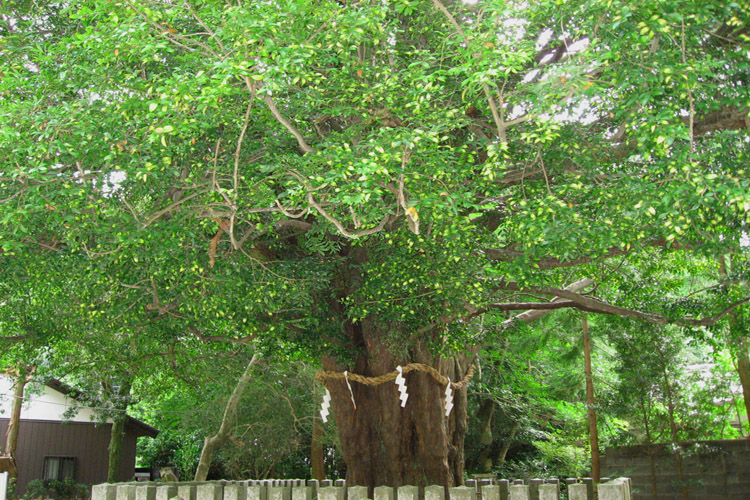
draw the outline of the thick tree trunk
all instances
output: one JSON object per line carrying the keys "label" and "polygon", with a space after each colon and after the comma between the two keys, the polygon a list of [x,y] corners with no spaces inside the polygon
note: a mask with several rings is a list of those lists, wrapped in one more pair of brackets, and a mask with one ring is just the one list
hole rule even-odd
{"label": "thick tree trunk", "polygon": [[586,383],[586,400],[589,429],[591,460],[591,475],[594,482],[599,484],[600,480],[600,455],[597,425],[597,417],[595,407],[595,403],[591,357],[591,342],[587,318],[583,316],[584,361],[584,367]]}
{"label": "thick tree trunk", "polygon": [[254,354],[236,385],[226,404],[219,429],[215,435],[206,437],[199,461],[194,480],[197,481],[205,481],[207,477],[213,457],[216,452],[229,438],[233,433],[237,408],[248,384],[251,379],[250,374],[252,369],[260,358],[257,354]]}
{"label": "thick tree trunk", "polygon": [[112,483],[119,481],[119,475],[122,447],[122,443],[125,433],[125,426],[127,419],[127,410],[130,392],[131,384],[130,380],[125,380],[122,383],[116,396],[120,402],[114,406],[121,412],[114,414],[110,437],[107,478],[107,482]]}
{"label": "thick tree trunk", "polygon": [[[328,379],[327,385],[332,397],[332,408],[347,469],[347,482],[352,485],[377,486],[423,485],[434,484],[452,486],[462,484],[464,461],[463,447],[466,430],[466,388],[454,391],[454,407],[449,416],[445,417],[444,400],[445,387],[429,374],[413,370],[405,376],[409,396],[405,408],[401,408],[397,386],[392,382],[371,386],[350,381],[351,393],[344,379]],[[431,365],[453,381],[462,380],[468,367],[468,360],[435,358],[422,346],[411,349],[408,359],[397,359],[379,340],[380,334],[368,325],[349,325],[349,332],[357,344],[363,346],[363,352],[349,368],[352,372],[369,377],[376,377],[392,371],[399,365],[415,362]],[[345,368],[337,365],[332,359],[326,359],[323,366],[328,370],[343,372]],[[352,393],[356,407],[352,402]]]}

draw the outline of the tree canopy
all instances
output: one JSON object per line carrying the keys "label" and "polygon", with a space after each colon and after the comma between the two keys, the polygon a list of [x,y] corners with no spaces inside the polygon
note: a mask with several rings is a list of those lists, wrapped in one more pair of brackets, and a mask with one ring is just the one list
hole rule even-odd
{"label": "tree canopy", "polygon": [[[744,253],[749,215],[750,6],[745,2],[662,1],[379,1],[107,0],[64,2],[9,1],[0,10],[0,202],[0,264],[7,284],[33,262],[38,280],[31,288],[51,293],[73,282],[87,300],[71,301],[67,309],[91,322],[103,317],[127,322],[129,335],[178,343],[192,339],[254,342],[268,352],[293,349],[322,359],[326,368],[378,376],[410,361],[429,362],[454,381],[464,376],[472,350],[507,326],[508,311],[569,308],[700,328],[742,316],[749,298],[744,260],[700,289],[678,289],[654,278],[653,266],[677,265],[684,274],[702,273],[722,255]],[[391,430],[363,417],[347,431],[341,423],[354,413],[346,386],[330,384],[350,479],[359,484],[460,481],[466,413],[459,394],[455,415],[439,421],[442,389],[414,376],[412,407],[406,417],[388,389],[353,388],[363,413],[381,413],[394,422]],[[386,435],[395,436],[380,455],[353,467],[355,449]],[[394,455],[415,456],[432,455],[417,472],[390,465]],[[436,430],[440,449],[405,450]],[[59,267],[76,263],[62,281],[41,266]],[[7,341],[20,341],[34,333],[2,329]],[[582,278],[597,286],[565,288]],[[0,308],[14,307],[3,296]]]}

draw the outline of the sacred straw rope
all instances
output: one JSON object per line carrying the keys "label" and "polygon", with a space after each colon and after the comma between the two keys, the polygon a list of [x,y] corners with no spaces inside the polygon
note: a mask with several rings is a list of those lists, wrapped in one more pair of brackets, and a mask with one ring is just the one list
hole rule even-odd
{"label": "sacred straw rope", "polygon": [[[317,380],[324,384],[326,379],[343,379],[347,377],[362,384],[372,386],[395,380],[399,372],[396,370],[378,377],[370,377],[348,372],[346,376],[342,372],[324,371],[317,371],[315,376]],[[405,374],[411,371],[421,371],[427,373],[437,380],[442,385],[450,384],[453,389],[460,389],[466,386],[474,373],[474,366],[470,365],[464,378],[458,382],[450,382],[450,380],[442,375],[434,367],[421,363],[411,363],[402,367],[402,372]]]}

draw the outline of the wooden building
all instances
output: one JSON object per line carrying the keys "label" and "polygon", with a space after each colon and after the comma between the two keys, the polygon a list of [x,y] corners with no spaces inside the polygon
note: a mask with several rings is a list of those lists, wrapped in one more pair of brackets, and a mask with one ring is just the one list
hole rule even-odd
{"label": "wooden building", "polygon": [[[27,484],[34,479],[63,479],[71,476],[77,483],[90,484],[106,483],[111,422],[99,423],[92,409],[81,408],[75,416],[66,419],[63,414],[75,404],[73,391],[58,381],[54,380],[28,390],[22,410],[16,454],[16,464],[18,471],[16,495],[23,495]],[[156,429],[132,417],[128,417],[120,462],[119,481],[131,480],[135,475],[136,438],[143,436],[154,437],[159,433]],[[8,426],[13,393],[12,388],[13,380],[0,373],[0,436],[5,436]]]}

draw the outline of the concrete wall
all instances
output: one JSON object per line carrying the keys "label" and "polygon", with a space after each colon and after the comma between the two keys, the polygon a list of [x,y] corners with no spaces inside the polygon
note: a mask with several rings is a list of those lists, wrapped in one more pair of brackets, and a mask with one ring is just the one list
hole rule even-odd
{"label": "concrete wall", "polygon": [[750,438],[740,440],[724,440],[683,443],[679,447],[679,460],[671,445],[665,444],[610,448],[602,458],[602,474],[612,476],[626,476],[632,478],[633,500],[750,500]]}

